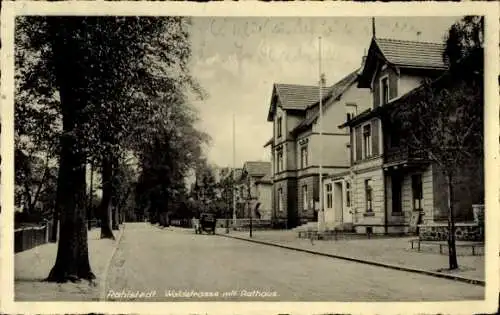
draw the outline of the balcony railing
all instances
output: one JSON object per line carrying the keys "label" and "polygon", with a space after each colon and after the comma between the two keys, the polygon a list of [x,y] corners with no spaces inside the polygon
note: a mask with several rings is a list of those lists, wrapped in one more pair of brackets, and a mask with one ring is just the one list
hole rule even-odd
{"label": "balcony railing", "polygon": [[385,163],[406,162],[425,161],[429,160],[428,155],[425,151],[412,149],[405,147],[401,148],[388,148],[385,153]]}

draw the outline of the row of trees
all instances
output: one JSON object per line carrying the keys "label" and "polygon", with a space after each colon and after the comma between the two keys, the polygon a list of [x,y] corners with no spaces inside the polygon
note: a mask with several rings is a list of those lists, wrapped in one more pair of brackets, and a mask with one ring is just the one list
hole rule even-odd
{"label": "row of trees", "polygon": [[86,184],[87,168],[91,164],[94,173],[99,174],[98,179],[102,193],[98,211],[101,221],[101,238],[114,238],[113,228],[117,229],[126,208],[133,213],[164,213],[170,204],[185,195],[184,178],[202,157],[202,146],[209,141],[209,136],[195,129],[196,113],[189,104],[189,97],[202,98],[206,95],[188,71],[188,64],[191,53],[188,29],[190,20],[182,17],[55,17],[30,16],[16,18],[16,87],[15,110],[16,166],[16,186],[19,204],[27,211],[36,211],[36,205],[42,196],[48,200],[46,208],[60,225],[57,259],[47,280],[60,282],[94,278],[88,259],[87,232],[88,204],[92,202]]}

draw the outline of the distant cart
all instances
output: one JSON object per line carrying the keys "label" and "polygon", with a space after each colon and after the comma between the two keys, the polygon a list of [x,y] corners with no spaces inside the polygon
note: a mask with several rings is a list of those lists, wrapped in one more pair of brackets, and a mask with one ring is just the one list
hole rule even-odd
{"label": "distant cart", "polygon": [[194,226],[196,235],[197,234],[202,234],[204,231],[208,234],[215,234],[216,220],[214,215],[210,213],[202,213],[199,220],[195,220]]}

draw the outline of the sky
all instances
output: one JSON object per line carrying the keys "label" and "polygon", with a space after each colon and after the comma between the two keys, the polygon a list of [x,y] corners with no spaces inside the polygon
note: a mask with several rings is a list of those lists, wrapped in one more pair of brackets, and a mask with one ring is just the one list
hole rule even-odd
{"label": "sky", "polygon": [[[208,97],[201,101],[192,100],[199,112],[200,120],[198,127],[208,133],[212,139],[206,153],[210,162],[220,166],[233,166],[233,142],[232,121],[233,113],[235,117],[236,167],[241,167],[245,161],[270,160],[270,149],[262,146],[272,137],[272,123],[267,121],[273,83],[285,83],[311,85],[317,85],[319,78],[319,60],[318,37],[322,36],[322,68],[326,78],[327,85],[331,85],[360,66],[362,57],[368,49],[372,33],[372,22],[370,17],[269,17],[193,17],[190,30],[193,54],[190,66],[193,75],[207,92]],[[442,42],[449,28],[460,17],[375,17],[376,37],[437,42]]]}

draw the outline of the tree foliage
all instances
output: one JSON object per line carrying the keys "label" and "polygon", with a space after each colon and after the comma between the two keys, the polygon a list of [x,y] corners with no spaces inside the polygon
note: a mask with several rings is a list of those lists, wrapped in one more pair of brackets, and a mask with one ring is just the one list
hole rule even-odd
{"label": "tree foliage", "polygon": [[399,126],[399,130],[392,130],[401,134],[403,145],[413,150],[424,152],[430,161],[434,163],[446,178],[448,202],[448,229],[449,269],[458,269],[455,240],[455,191],[459,174],[475,165],[483,166],[484,124],[483,66],[483,18],[466,16],[451,27],[447,36],[445,52],[443,58],[449,62],[450,67],[447,72],[435,81],[425,81],[421,87],[398,100],[395,107],[390,110],[390,121],[392,126]]}
{"label": "tree foliage", "polygon": [[[108,220],[111,204],[122,204],[122,193],[129,190],[132,185],[122,168],[126,152],[132,150],[150,173],[155,169],[166,168],[169,181],[178,183],[193,157],[201,151],[197,146],[203,137],[190,124],[190,115],[170,115],[186,105],[188,92],[203,97],[203,92],[189,73],[188,63],[191,52],[187,28],[190,20],[180,17],[163,18],[153,17],[52,17],[31,16],[17,18],[16,25],[16,136],[39,151],[47,151],[59,158],[56,206],[60,214],[61,230],[56,263],[49,276],[49,280],[62,281],[93,277],[89,264],[85,223],[86,211],[85,166],[89,160],[101,165],[103,192],[101,211]],[[158,190],[172,196],[175,185],[166,184]],[[154,160],[154,149],[165,150],[167,156]]]}

